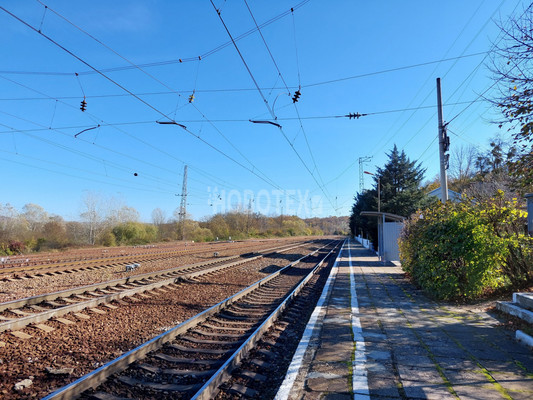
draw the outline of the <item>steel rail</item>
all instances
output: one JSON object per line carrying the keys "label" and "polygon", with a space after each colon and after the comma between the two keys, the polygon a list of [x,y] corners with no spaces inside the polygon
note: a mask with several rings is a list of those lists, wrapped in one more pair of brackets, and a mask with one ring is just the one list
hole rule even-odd
{"label": "steel rail", "polygon": [[[126,285],[133,283],[143,285],[132,289],[125,289],[120,292],[104,295],[61,307],[18,318],[14,318],[0,323],[0,332],[11,330],[19,330],[31,324],[37,324],[54,318],[58,318],[69,313],[78,312],[88,308],[92,308],[141,293],[179,282],[179,280],[186,280],[209,274],[256,260],[270,254],[287,251],[299,246],[293,246],[286,249],[280,248],[274,252],[269,248],[261,254],[227,264],[223,263],[241,256],[231,256],[224,259],[213,260],[206,262],[183,266],[168,270],[160,271],[156,273],[148,273],[117,280],[71,289],[42,296],[37,296],[0,304],[0,310],[7,310],[19,308],[31,304],[37,304],[47,301],[51,301],[101,289],[108,289],[112,286],[116,287],[122,284]],[[152,283],[138,282],[144,279],[158,277],[194,268],[199,268],[220,262],[224,264],[213,267],[175,276]]]}
{"label": "steel rail", "polygon": [[335,252],[339,245],[338,243],[312,270],[285,299],[265,320],[251,335],[231,356],[215,373],[193,396],[190,400],[209,400],[215,398],[219,387],[223,382],[229,379],[231,373],[249,353],[255,347],[257,343],[267,331],[275,322],[304,287],[331,254]]}
{"label": "steel rail", "polygon": [[[83,260],[79,259],[70,261],[61,260],[52,262],[47,264],[43,263],[25,266],[16,265],[8,266],[10,264],[4,264],[0,265],[0,274],[19,273],[35,273],[39,271],[38,273],[46,274],[46,272],[39,272],[48,269],[67,267],[72,267],[73,269],[84,268],[99,266],[109,266],[113,264],[119,265],[136,261],[144,261],[148,258],[154,257],[151,261],[163,258],[164,259],[174,256],[207,252],[213,249],[201,248],[199,249],[190,249],[168,250],[131,254],[118,254],[105,257],[89,258]],[[243,248],[254,247],[251,243]]]}
{"label": "steel rail", "polygon": [[111,376],[126,369],[132,363],[144,357],[149,353],[160,348],[167,343],[226,308],[277,277],[285,271],[301,262],[302,260],[315,254],[332,243],[333,241],[313,251],[244,289],[172,328],[137,347],[125,353],[121,356],[107,363],[69,384],[57,390],[43,398],[42,400],[55,400],[72,399],[77,397],[86,390],[97,387]]}

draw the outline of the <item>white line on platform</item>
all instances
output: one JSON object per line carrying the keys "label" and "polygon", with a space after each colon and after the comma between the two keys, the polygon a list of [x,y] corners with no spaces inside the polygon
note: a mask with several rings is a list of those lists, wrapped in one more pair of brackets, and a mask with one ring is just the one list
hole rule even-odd
{"label": "white line on platform", "polygon": [[316,323],[319,316],[325,307],[323,307],[329,294],[331,284],[335,279],[338,270],[337,265],[345,245],[346,241],[341,248],[338,256],[332,268],[321,295],[306,327],[287,372],[286,376],[279,389],[274,400],[287,400],[303,362],[303,358],[308,347]]}
{"label": "white line on platform", "polygon": [[355,351],[353,365],[353,375],[352,386],[355,400],[370,400],[366,367],[365,344],[360,320],[358,316],[359,314],[359,310],[356,290],[355,285],[354,269],[352,264],[351,251],[351,240],[348,243],[348,259],[350,270],[351,309],[352,323],[352,327],[355,344]]}

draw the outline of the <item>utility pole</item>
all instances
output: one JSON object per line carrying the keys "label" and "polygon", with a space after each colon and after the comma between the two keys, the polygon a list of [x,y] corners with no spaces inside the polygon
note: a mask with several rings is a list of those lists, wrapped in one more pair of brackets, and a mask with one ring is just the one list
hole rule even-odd
{"label": "utility pole", "polygon": [[179,215],[179,221],[178,221],[180,228],[182,240],[185,240],[185,232],[184,225],[186,217],[187,192],[187,165],[185,165],[184,168],[184,173],[182,189],[180,208]]}
{"label": "utility pole", "polygon": [[438,114],[438,130],[439,148],[440,170],[441,198],[442,203],[445,203],[448,199],[447,172],[449,160],[449,154],[445,154],[449,149],[449,138],[446,133],[446,127],[443,121],[442,108],[441,85],[440,78],[437,78],[437,92]]}
{"label": "utility pole", "polygon": [[366,156],[364,157],[359,157],[359,193],[362,194],[364,190],[364,163],[369,162],[372,160],[372,156]]}

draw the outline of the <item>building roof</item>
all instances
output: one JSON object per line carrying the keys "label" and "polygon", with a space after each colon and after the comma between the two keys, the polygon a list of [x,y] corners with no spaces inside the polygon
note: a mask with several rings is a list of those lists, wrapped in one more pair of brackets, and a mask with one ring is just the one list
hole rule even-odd
{"label": "building roof", "polygon": [[[461,196],[461,194],[452,190],[448,189],[448,199],[453,200],[460,200]],[[441,194],[441,188],[439,185],[439,187],[427,193],[428,196],[432,196],[440,198]]]}
{"label": "building roof", "polygon": [[363,211],[359,214],[362,216],[373,217],[380,217],[384,216],[385,218],[393,221],[400,222],[404,221],[406,218],[402,216],[394,214],[382,212],[370,211]]}

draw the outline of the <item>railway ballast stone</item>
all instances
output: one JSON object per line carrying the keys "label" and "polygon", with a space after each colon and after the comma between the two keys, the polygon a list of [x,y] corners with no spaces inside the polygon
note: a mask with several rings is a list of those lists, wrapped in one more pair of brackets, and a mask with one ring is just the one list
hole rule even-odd
{"label": "railway ballast stone", "polygon": [[48,374],[53,375],[70,375],[73,373],[74,369],[72,368],[59,368],[46,367],[45,370]]}
{"label": "railway ballast stone", "polygon": [[32,379],[24,379],[24,380],[17,382],[14,386],[14,390],[17,391],[21,391],[28,387],[32,385],[33,383]]}

